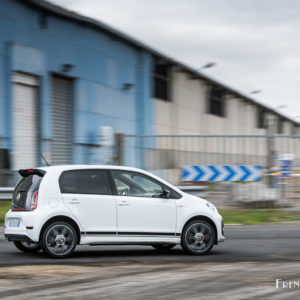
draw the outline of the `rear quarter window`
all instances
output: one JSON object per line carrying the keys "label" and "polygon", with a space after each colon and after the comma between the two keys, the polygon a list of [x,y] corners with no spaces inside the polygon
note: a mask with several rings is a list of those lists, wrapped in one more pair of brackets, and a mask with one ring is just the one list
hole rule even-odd
{"label": "rear quarter window", "polygon": [[76,170],[64,171],[61,175],[59,179],[59,184],[61,193],[74,194],[92,194],[107,195],[111,195],[112,192],[108,176],[107,171],[103,170],[99,170],[95,169],[96,170]]}

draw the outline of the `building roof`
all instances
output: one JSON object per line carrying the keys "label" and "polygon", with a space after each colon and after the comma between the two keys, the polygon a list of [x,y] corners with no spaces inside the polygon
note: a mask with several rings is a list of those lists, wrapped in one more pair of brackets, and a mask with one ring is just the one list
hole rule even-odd
{"label": "building roof", "polygon": [[23,3],[30,5],[50,14],[51,14],[83,24],[105,33],[136,48],[144,50],[161,59],[180,68],[181,69],[191,74],[194,78],[198,78],[204,80],[222,88],[231,94],[248,102],[263,108],[267,111],[276,115],[299,126],[300,126],[300,123],[292,119],[270,107],[255,100],[239,91],[238,90],[216,80],[181,62],[162,53],[157,50],[122,32],[113,28],[102,22],[82,15],[59,6],[44,0],[17,0]]}

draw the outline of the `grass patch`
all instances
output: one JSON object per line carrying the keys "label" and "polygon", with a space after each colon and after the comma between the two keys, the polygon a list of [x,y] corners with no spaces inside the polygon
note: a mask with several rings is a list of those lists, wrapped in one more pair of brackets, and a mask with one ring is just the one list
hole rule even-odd
{"label": "grass patch", "polygon": [[[253,224],[268,223],[288,221],[300,221],[300,212],[291,212],[283,210],[277,209],[254,210],[252,209],[229,209],[227,210],[219,210],[219,213],[223,216],[225,224]],[[6,213],[11,207],[11,201],[0,201],[0,225],[4,225],[4,217]]]}
{"label": "grass patch", "polygon": [[11,207],[11,201],[0,201],[0,225],[3,225],[4,223],[4,219],[5,215],[7,212]]}
{"label": "grass patch", "polygon": [[225,224],[252,224],[269,223],[289,221],[296,221],[300,220],[300,212],[291,212],[283,210],[277,209],[266,209],[262,210],[244,209],[237,209],[233,210],[220,210],[219,213],[223,216]]}

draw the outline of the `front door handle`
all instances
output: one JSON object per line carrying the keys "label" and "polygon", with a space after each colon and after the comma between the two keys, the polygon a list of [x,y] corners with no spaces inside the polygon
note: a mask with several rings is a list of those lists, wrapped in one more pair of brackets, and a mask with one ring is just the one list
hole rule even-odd
{"label": "front door handle", "polygon": [[126,201],[122,201],[117,204],[120,206],[129,206],[129,203]]}

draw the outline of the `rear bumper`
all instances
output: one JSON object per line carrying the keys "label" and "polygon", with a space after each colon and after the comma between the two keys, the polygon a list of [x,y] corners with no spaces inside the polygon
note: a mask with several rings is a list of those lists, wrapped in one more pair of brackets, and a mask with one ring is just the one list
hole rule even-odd
{"label": "rear bumper", "polygon": [[[6,215],[5,219],[4,234],[8,241],[29,241],[38,242],[39,240],[39,230],[38,232],[39,226],[38,219],[36,216],[35,212],[13,212],[9,211]],[[20,221],[19,226],[15,227],[10,227],[9,224],[9,219],[11,219],[12,218],[16,218],[20,219]]]}
{"label": "rear bumper", "polygon": [[18,241],[29,242],[33,242],[27,235],[19,234],[4,234],[5,238],[9,241]]}

